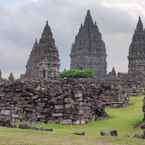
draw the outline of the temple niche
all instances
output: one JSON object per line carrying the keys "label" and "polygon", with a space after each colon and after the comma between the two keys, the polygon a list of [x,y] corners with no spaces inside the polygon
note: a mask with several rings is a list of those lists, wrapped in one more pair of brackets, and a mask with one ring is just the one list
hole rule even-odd
{"label": "temple niche", "polygon": [[47,80],[50,79],[54,79],[58,77],[59,73],[59,68],[60,64],[59,59],[59,53],[57,47],[56,49],[55,41],[53,37],[53,35],[50,26],[48,25],[48,21],[47,21],[40,39],[39,43],[38,44],[37,39],[34,44],[30,55],[26,66],[26,73],[25,77],[27,78],[39,80],[43,79]]}

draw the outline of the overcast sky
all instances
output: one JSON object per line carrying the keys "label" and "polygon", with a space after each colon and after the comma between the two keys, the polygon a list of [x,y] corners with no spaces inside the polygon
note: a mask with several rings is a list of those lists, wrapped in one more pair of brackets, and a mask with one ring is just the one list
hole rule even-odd
{"label": "overcast sky", "polygon": [[144,0],[0,0],[0,62],[0,67],[6,77],[12,71],[17,77],[20,74],[25,72],[25,66],[35,38],[39,38],[47,19],[51,27],[56,41],[56,44],[59,49],[61,61],[61,71],[65,68],[69,68],[70,64],[70,60],[69,56],[71,48],[74,38],[77,33],[81,23],[83,23],[86,13],[87,9],[90,9],[93,17],[96,21],[103,36],[103,40],[105,41],[107,52],[108,70],[109,72],[114,65],[117,71],[123,72],[127,72],[128,68],[128,60],[127,60],[129,45],[131,41],[134,30],[139,16],[141,16],[144,22],[145,14],[145,4]]}

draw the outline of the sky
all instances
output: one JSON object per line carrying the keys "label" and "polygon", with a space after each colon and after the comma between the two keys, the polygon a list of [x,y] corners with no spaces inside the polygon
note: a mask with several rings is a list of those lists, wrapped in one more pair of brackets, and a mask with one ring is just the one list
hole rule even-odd
{"label": "sky", "polygon": [[145,9],[144,11],[145,4],[144,0],[24,0],[0,0],[0,62],[0,67],[5,77],[12,71],[17,78],[21,74],[25,73],[25,66],[33,45],[35,38],[39,40],[42,31],[47,20],[52,29],[56,43],[56,45],[59,50],[61,62],[61,70],[69,68],[70,64],[70,53],[72,44],[80,26],[84,21],[87,9],[90,9],[94,20],[97,24],[101,32],[106,45],[107,55],[107,70],[110,71],[114,65],[117,72],[128,72],[128,59],[127,59],[129,48],[131,41],[139,16],[140,16],[145,24]]}

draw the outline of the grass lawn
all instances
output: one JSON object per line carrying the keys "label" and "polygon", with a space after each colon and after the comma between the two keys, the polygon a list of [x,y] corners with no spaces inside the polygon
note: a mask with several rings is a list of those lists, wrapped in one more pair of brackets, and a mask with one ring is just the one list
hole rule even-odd
{"label": "grass lawn", "polygon": [[[76,126],[69,126],[53,124],[42,124],[38,126],[42,126],[46,128],[53,128],[55,132],[46,132],[27,130],[14,129],[6,128],[0,128],[0,145],[145,145],[145,140],[133,138],[134,134],[143,132],[140,129],[136,127],[143,119],[143,114],[142,110],[143,102],[143,97],[132,97],[130,100],[131,105],[127,108],[121,109],[112,109],[108,108],[107,111],[110,116],[110,118],[105,120],[102,120],[90,123],[86,125]],[[117,129],[119,133],[119,137],[102,137],[99,135],[100,131],[106,130],[110,130],[111,129]],[[73,135],[73,132],[80,132],[83,131],[87,134],[84,136],[79,136]]]}

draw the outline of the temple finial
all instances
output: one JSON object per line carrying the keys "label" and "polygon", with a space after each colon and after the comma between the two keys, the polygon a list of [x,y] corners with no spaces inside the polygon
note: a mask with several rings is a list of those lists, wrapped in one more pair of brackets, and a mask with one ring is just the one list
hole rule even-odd
{"label": "temple finial", "polygon": [[84,25],[88,26],[93,25],[93,21],[90,10],[87,10],[87,16],[86,14]]}
{"label": "temple finial", "polygon": [[48,23],[48,21],[46,21],[46,23],[42,33],[40,41],[42,42],[43,41],[47,41],[53,38],[51,29]]}
{"label": "temple finial", "polygon": [[143,25],[140,15],[138,21],[136,28],[136,31],[140,31],[143,32],[143,28],[144,30]]}

